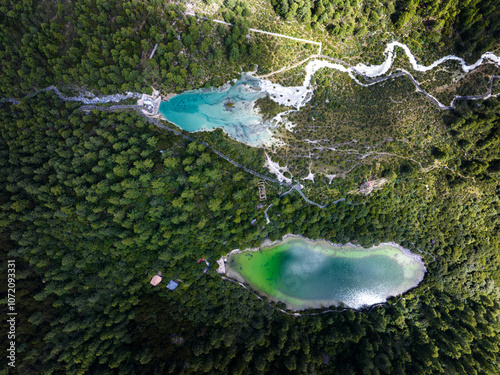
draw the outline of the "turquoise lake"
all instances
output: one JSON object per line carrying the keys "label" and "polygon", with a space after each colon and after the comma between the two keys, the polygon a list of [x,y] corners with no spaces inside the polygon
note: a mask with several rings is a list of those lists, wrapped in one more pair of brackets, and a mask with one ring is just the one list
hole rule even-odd
{"label": "turquoise lake", "polygon": [[221,128],[232,138],[240,142],[256,147],[261,146],[269,142],[272,137],[270,123],[265,123],[255,111],[254,106],[256,100],[265,97],[266,93],[259,90],[258,80],[239,80],[233,85],[227,84],[219,89],[203,89],[188,91],[161,103],[159,111],[168,121],[189,132],[204,131]]}

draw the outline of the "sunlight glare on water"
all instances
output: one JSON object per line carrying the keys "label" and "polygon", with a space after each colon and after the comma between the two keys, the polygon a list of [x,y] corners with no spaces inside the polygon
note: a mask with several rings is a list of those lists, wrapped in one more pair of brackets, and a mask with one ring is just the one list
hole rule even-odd
{"label": "sunlight glare on water", "polygon": [[390,297],[398,295],[418,285],[425,273],[425,266],[420,256],[400,247],[384,244],[368,249],[353,246],[335,247],[324,241],[311,241],[296,237],[290,238],[257,252],[244,252],[230,254],[228,264],[229,276],[235,275],[248,283],[259,292],[266,295],[272,300],[285,302],[289,308],[297,310],[343,304],[349,307],[358,308],[384,302]]}

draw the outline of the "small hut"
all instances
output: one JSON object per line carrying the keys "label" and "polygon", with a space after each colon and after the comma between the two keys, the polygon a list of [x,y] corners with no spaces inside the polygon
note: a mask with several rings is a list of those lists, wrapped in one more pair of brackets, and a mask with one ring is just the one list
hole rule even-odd
{"label": "small hut", "polygon": [[159,275],[155,275],[151,280],[150,283],[151,285],[156,286],[161,283],[162,279],[163,278]]}

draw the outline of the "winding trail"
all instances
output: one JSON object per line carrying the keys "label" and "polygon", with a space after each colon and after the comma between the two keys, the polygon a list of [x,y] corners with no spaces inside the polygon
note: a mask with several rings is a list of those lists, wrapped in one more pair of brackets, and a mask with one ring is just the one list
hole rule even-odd
{"label": "winding trail", "polygon": [[[455,95],[448,106],[443,104],[435,97],[422,88],[420,83],[406,70],[398,68],[396,72],[383,77],[379,77],[389,71],[393,64],[396,55],[395,51],[396,47],[402,48],[414,70],[421,72],[426,72],[448,61],[458,61],[466,74],[484,63],[489,63],[500,67],[500,57],[490,52],[484,53],[474,64],[468,65],[463,58],[452,55],[446,56],[427,66],[419,64],[411,51],[405,44],[395,41],[388,44],[384,53],[386,59],[382,64],[368,66],[362,63],[353,67],[342,61],[325,55],[321,55],[323,43],[257,29],[249,28],[250,31],[320,46],[317,53],[289,67],[283,67],[273,72],[255,77],[261,79],[293,69],[312,59],[315,59],[306,66],[306,77],[302,86],[297,91],[301,91],[302,102],[290,103],[289,95],[280,100],[278,96],[273,96],[270,92],[270,98],[280,104],[287,105],[292,105],[299,109],[311,99],[312,90],[308,90],[311,79],[318,69],[325,67],[345,72],[358,84],[364,87],[370,86],[390,79],[405,76],[410,79],[418,91],[426,95],[437,108],[445,110],[454,109],[458,100],[477,100],[486,99],[500,95],[492,92],[495,79],[499,79],[500,75],[491,75],[488,90],[485,94],[465,96]],[[212,20],[213,22],[230,26],[234,24],[219,20]],[[361,75],[368,83],[364,84],[357,79],[356,75]],[[198,17],[193,11],[185,11],[186,15]],[[327,59],[337,62],[334,64],[319,59]],[[201,15],[201,19],[209,21],[207,17]]]}
{"label": "winding trail", "polygon": [[[299,183],[293,185],[290,183],[281,181],[265,176],[246,167],[234,161],[207,143],[196,139],[181,133],[167,126],[162,124],[157,120],[146,115],[141,111],[137,111],[139,115],[146,119],[146,120],[160,128],[167,130],[188,140],[200,143],[211,150],[220,157],[237,167],[242,169],[246,172],[260,178],[280,185],[291,186],[291,189],[285,193],[282,194],[278,197],[280,198],[288,194],[294,190],[298,192],[307,203],[311,204],[323,209],[330,205],[339,203],[344,201],[347,199],[342,198],[324,205],[321,205],[308,199],[302,191]],[[271,223],[267,214],[268,209],[272,206],[272,204],[265,209],[265,213],[267,224]],[[102,107],[102,110],[109,110],[113,107]],[[125,106],[125,109],[132,109],[131,106]],[[119,106],[113,106],[115,111]]]}
{"label": "winding trail", "polygon": [[[323,209],[331,205],[346,201],[346,198],[342,198],[324,205],[321,205],[308,199],[302,191],[299,183],[293,185],[290,183],[281,181],[265,176],[246,167],[234,161],[207,143],[193,138],[179,132],[167,126],[162,124],[157,120],[146,115],[142,111],[138,111],[138,114],[143,117],[148,121],[161,128],[172,132],[177,135],[181,136],[186,139],[191,141],[198,142],[210,149],[216,154],[235,166],[255,176],[280,185],[291,186],[290,190],[280,195],[279,198],[284,196],[295,190],[299,193],[306,202]],[[268,209],[273,205],[271,204],[265,211],[265,216],[268,224],[271,223],[267,214]]]}
{"label": "winding trail", "polygon": [[15,105],[18,105],[20,103],[17,99],[13,98],[2,98],[1,100],[0,98],[0,102],[9,102]]}
{"label": "winding trail", "polygon": [[[416,247],[415,243],[411,242],[411,243],[415,248],[415,249],[419,251],[420,253],[425,254],[433,258],[434,262],[436,260],[436,256],[434,256],[434,255],[422,250],[417,247]],[[441,256],[437,256],[441,259],[443,258]]]}
{"label": "winding trail", "polygon": [[269,222],[271,222],[268,215],[268,210],[273,206],[272,202],[265,210],[264,213],[266,220],[266,225],[271,223]]}
{"label": "winding trail", "polygon": [[[328,203],[325,205],[321,205],[314,202],[308,199],[302,191],[301,188],[303,187],[299,184],[301,183],[295,183],[297,184],[291,186],[290,190],[286,192],[281,194],[278,198],[281,198],[295,190],[296,191],[300,194],[305,201],[310,204],[318,207],[322,209],[324,209],[330,205],[331,205],[346,201],[346,198],[342,198],[332,202]],[[350,204],[352,203],[347,203]]]}
{"label": "winding trail", "polygon": [[353,311],[357,313],[371,313],[373,309],[379,307],[383,307],[387,309],[393,306],[402,300],[405,300],[405,298],[401,296],[392,302],[384,302],[375,304],[368,307],[362,308],[349,308],[339,307],[336,309],[330,309],[315,313],[305,313],[291,312],[280,308],[275,304],[272,303],[269,299],[261,297],[257,292],[249,288],[241,282],[230,278],[225,276],[220,276],[221,280],[231,282],[239,285],[252,294],[258,299],[269,304],[274,307],[281,312],[290,316],[296,317],[309,316],[317,316],[329,313],[341,313],[347,311]]}
{"label": "winding trail", "polygon": [[260,79],[267,78],[273,75],[281,73],[295,68],[299,66],[312,59],[317,59],[321,58],[328,59],[334,61],[335,61],[341,64],[345,64],[345,63],[339,60],[325,55],[316,54],[310,56],[303,60],[291,66],[286,66],[279,69],[275,71],[262,75],[255,76],[255,77]]}
{"label": "winding trail", "polygon": [[[500,93],[493,94],[493,89],[494,81],[500,78],[500,75],[493,75],[490,77],[488,90],[485,94],[468,96],[455,95],[452,100],[449,106],[443,105],[439,100],[422,88],[418,81],[408,72],[402,69],[397,69],[401,72],[391,74],[387,76],[371,80],[365,77],[363,78],[369,82],[368,84],[363,84],[353,77],[354,80],[363,87],[367,87],[387,80],[392,79],[399,77],[404,76],[408,77],[412,82],[418,91],[422,93],[439,109],[446,110],[450,110],[455,108],[457,101],[462,100],[484,100],[488,99],[492,97],[497,97]],[[394,102],[394,100],[390,99]]]}

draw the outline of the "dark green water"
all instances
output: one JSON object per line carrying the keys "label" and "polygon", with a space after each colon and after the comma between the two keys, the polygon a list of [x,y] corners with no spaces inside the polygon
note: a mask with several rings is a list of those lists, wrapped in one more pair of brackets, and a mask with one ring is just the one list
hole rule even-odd
{"label": "dark green water", "polygon": [[314,307],[323,307],[342,304],[356,308],[386,301],[388,297],[400,294],[418,284],[425,274],[425,267],[419,256],[390,245],[383,245],[368,249],[353,247],[334,247],[323,241],[314,242],[299,238],[288,238],[284,241],[261,251],[248,251],[229,255],[226,274],[246,282],[259,292],[273,300],[285,302],[289,308],[296,310]]}

